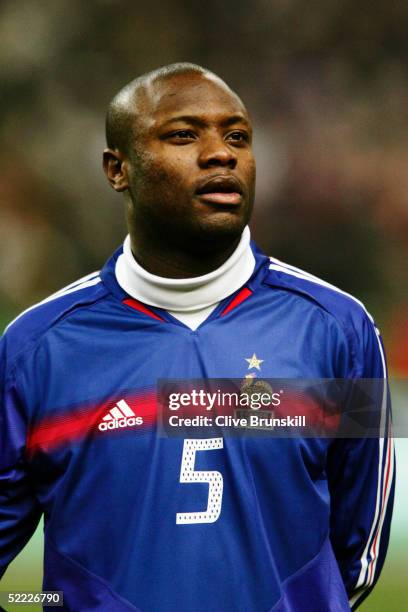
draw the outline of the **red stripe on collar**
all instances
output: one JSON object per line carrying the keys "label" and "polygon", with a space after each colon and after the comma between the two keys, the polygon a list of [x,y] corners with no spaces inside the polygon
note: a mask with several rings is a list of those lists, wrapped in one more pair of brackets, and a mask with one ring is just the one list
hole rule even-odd
{"label": "red stripe on collar", "polygon": [[245,287],[238,292],[238,293],[222,312],[220,316],[223,316],[227,314],[236,307],[249,297],[253,293],[249,288]]}
{"label": "red stripe on collar", "polygon": [[166,321],[161,317],[152,311],[148,308],[142,303],[135,299],[131,298],[126,298],[128,299],[123,300],[123,303],[132,308],[155,319],[164,322]]}

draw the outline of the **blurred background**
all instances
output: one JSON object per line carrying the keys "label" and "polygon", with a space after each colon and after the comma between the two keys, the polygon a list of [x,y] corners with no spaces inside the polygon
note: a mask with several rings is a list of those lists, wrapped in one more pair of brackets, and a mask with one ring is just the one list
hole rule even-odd
{"label": "blurred background", "polygon": [[[255,149],[258,165],[256,209],[252,224],[252,235],[266,252],[317,275],[362,299],[381,328],[387,350],[397,412],[405,409],[407,399],[408,349],[408,123],[408,3],[373,0],[317,0],[311,3],[298,0],[171,1],[167,5],[160,1],[78,0],[2,0],[0,7],[0,168],[0,328],[21,310],[88,272],[98,269],[126,235],[122,200],[108,187],[101,168],[101,152],[104,146],[104,113],[110,99],[124,84],[143,72],[174,61],[192,61],[208,67],[227,81],[246,102],[255,123]],[[408,482],[408,447],[405,440],[396,440],[399,457],[396,510],[388,559],[380,582],[361,610],[390,612],[408,609],[408,587],[403,573],[408,561]],[[41,528],[28,546],[9,568],[1,584],[0,590],[41,588]]]}

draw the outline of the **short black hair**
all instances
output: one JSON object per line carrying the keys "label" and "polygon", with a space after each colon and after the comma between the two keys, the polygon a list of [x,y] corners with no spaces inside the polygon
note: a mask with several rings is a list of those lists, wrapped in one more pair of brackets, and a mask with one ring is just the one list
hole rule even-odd
{"label": "short black hair", "polygon": [[127,152],[129,145],[129,138],[135,117],[134,107],[129,102],[135,99],[137,92],[148,84],[177,75],[189,73],[206,74],[214,75],[211,71],[203,67],[193,63],[187,62],[178,62],[157,68],[142,75],[133,80],[123,87],[114,97],[111,101],[108,107],[105,126],[106,132],[106,141],[109,148]]}

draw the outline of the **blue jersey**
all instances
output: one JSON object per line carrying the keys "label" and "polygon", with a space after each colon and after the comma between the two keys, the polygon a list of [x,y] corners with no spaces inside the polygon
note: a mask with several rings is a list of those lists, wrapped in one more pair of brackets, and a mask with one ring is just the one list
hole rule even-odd
{"label": "blue jersey", "polygon": [[[197,330],[192,330],[165,311],[139,303],[121,289],[115,277],[115,263],[123,248],[118,249],[99,274],[89,275],[26,311],[9,326],[0,344],[0,575],[32,535],[43,513],[45,529],[44,589],[63,591],[66,611],[213,612],[341,612],[357,606],[371,590],[381,571],[388,543],[394,483],[394,457],[391,437],[351,439],[244,437],[197,439],[166,438],[156,435],[155,398],[157,379],[241,378],[252,372],[268,379],[386,378],[386,368],[381,340],[370,316],[357,300],[309,274],[267,257],[252,244],[257,266],[245,287],[221,302]],[[380,408],[388,420],[387,393]]]}

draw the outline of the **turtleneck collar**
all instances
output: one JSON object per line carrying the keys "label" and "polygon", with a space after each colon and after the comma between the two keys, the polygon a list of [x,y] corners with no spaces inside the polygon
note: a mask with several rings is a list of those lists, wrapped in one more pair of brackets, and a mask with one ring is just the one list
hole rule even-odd
{"label": "turtleneck collar", "polygon": [[123,247],[123,253],[119,257],[116,264],[115,272],[118,283],[127,294],[146,304],[167,310],[173,314],[180,313],[191,313],[203,310],[207,311],[210,306],[215,307],[219,302],[233,293],[243,286],[252,275],[255,265],[255,259],[250,246],[250,231],[248,225],[243,231],[239,244],[233,253],[220,267],[205,275],[193,278],[177,279],[161,277],[151,274],[139,265],[132,254],[130,236],[126,237]]}

